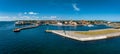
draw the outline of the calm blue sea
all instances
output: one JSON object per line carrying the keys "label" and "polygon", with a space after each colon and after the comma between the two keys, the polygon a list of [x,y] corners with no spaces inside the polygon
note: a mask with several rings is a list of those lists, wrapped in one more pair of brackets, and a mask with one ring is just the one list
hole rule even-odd
{"label": "calm blue sea", "polygon": [[[68,38],[62,37],[58,35],[50,33],[46,33],[45,30],[48,29],[60,30],[63,29],[63,27],[61,26],[54,26],[46,25],[42,25],[37,28],[29,29],[25,30],[21,30],[23,31],[17,33],[13,32],[14,27],[15,29],[14,22],[0,22],[0,54],[120,54],[120,37],[110,39],[94,41],[84,42],[79,41],[70,39]],[[68,26],[64,27],[65,30],[72,30],[82,31],[98,29],[110,28],[104,25],[95,25],[94,27],[80,26],[74,27],[76,26]]]}

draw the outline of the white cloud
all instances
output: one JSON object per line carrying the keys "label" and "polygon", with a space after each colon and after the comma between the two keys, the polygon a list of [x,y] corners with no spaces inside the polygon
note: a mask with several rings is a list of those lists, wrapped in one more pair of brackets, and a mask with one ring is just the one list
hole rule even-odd
{"label": "white cloud", "polygon": [[32,12],[24,12],[23,14],[35,15],[40,14],[35,12],[30,11]]}
{"label": "white cloud", "polygon": [[77,4],[72,4],[73,7],[75,11],[80,11],[80,8],[77,7]]}
{"label": "white cloud", "polygon": [[58,17],[56,16],[42,16],[42,19],[44,19],[54,20]]}
{"label": "white cloud", "polygon": [[6,16],[0,16],[0,18],[10,18],[12,17]]}
{"label": "white cloud", "polygon": [[22,16],[19,18],[31,18],[28,16]]}
{"label": "white cloud", "polygon": [[56,19],[58,17],[56,16],[51,16],[50,19]]}
{"label": "white cloud", "polygon": [[40,20],[40,17],[38,16],[0,16],[0,21],[8,21],[21,20]]}
{"label": "white cloud", "polygon": [[0,21],[12,21],[17,19],[16,16],[0,16]]}
{"label": "white cloud", "polygon": [[27,12],[24,12],[24,14],[27,14]]}
{"label": "white cloud", "polygon": [[33,15],[35,15],[39,13],[32,12],[28,12],[28,14]]}

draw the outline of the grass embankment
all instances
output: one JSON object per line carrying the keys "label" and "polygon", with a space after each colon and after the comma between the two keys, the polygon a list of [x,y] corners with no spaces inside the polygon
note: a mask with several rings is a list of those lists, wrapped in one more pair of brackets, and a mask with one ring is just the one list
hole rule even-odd
{"label": "grass embankment", "polygon": [[79,32],[75,32],[76,34],[89,35],[101,35],[113,33],[120,32],[120,30],[97,30],[99,31],[95,30],[97,31],[91,31]]}

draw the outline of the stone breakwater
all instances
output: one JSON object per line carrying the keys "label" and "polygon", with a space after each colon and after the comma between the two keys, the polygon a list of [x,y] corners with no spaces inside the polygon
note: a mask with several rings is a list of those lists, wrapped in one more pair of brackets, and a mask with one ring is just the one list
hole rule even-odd
{"label": "stone breakwater", "polygon": [[16,32],[20,32],[22,30],[28,29],[35,28],[39,26],[39,24],[35,24],[37,25],[32,25],[20,28],[17,28],[12,31]]}
{"label": "stone breakwater", "polygon": [[[65,37],[77,40],[82,41],[86,41],[97,40],[104,39],[111,38],[115,37],[120,36],[120,28],[119,30],[118,28],[119,31],[117,32],[110,33],[106,34],[92,35],[89,35],[77,34],[74,32],[84,32],[82,31],[70,31],[56,30],[46,30],[46,32],[51,32],[62,36]],[[92,30],[97,32],[98,31],[103,31],[101,30]],[[109,30],[116,30],[114,29],[108,29]],[[107,30],[107,29],[103,29],[103,30]]]}

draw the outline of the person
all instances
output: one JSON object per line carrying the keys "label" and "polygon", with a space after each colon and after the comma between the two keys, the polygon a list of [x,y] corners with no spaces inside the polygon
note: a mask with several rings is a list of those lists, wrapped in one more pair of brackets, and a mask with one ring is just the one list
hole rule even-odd
{"label": "person", "polygon": [[66,36],[66,34],[65,27],[63,25],[63,31]]}

